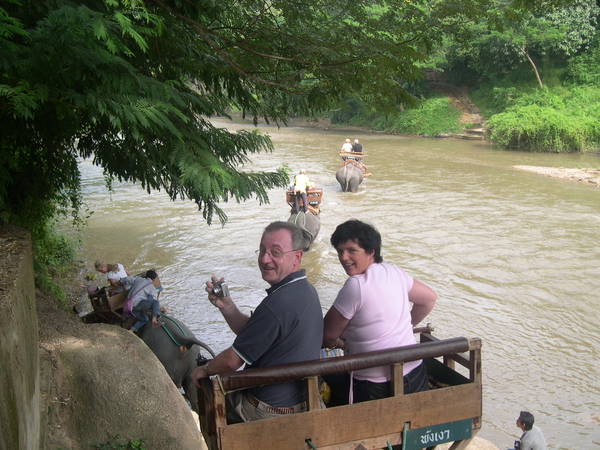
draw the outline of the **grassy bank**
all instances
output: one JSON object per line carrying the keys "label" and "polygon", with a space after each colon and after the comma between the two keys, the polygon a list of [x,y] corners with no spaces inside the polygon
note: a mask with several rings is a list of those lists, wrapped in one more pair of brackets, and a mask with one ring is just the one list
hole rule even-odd
{"label": "grassy bank", "polygon": [[349,99],[343,107],[331,113],[330,118],[332,126],[342,127],[347,126],[363,127],[372,130],[390,134],[419,135],[432,137],[443,134],[462,132],[462,126],[460,120],[461,112],[452,105],[451,100],[436,93],[430,93],[427,98],[422,99],[415,108],[401,110],[400,107],[395,114],[382,115],[370,110],[359,99]]}

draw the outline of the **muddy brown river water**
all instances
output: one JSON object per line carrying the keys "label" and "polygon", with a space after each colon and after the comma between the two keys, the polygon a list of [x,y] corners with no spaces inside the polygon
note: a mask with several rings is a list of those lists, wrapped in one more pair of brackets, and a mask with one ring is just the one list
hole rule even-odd
{"label": "muddy brown river water", "polygon": [[[483,339],[484,418],[479,436],[506,450],[520,434],[514,423],[520,410],[531,410],[551,449],[594,449],[600,446],[600,331],[598,326],[600,299],[600,189],[595,186],[555,179],[511,168],[515,165],[566,167],[600,167],[599,155],[569,155],[535,154],[499,150],[483,142],[411,138],[367,133],[261,126],[274,142],[275,152],[254,157],[250,169],[271,170],[286,162],[294,172],[304,167],[312,181],[324,189],[320,234],[302,262],[326,312],[346,277],[328,240],[336,225],[353,217],[372,222],[382,234],[384,261],[398,265],[437,291],[440,300],[426,321],[433,324],[437,337],[477,336]],[[218,351],[225,349],[234,339],[219,313],[208,302],[202,286],[211,275],[224,276],[239,307],[248,312],[263,298],[266,284],[260,277],[255,255],[263,226],[274,220],[286,220],[290,213],[282,190],[270,191],[270,204],[259,206],[256,201],[222,204],[229,218],[227,224],[207,226],[193,203],[170,201],[164,193],[147,194],[136,184],[116,184],[111,195],[105,189],[101,171],[87,161],[81,164],[85,202],[94,212],[81,236],[82,257],[91,271],[96,258],[122,263],[134,272],[154,267],[159,270],[165,290],[162,301],[170,314],[185,321],[199,338]],[[356,194],[342,193],[334,175],[340,163],[338,152],[345,138],[359,138],[365,149],[364,161],[373,176],[365,180]],[[249,125],[222,121],[217,125],[235,130]]]}

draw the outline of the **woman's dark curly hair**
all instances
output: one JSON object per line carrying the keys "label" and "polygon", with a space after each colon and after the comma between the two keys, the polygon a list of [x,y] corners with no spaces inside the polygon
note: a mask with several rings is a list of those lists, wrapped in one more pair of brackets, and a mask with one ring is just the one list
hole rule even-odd
{"label": "woman's dark curly hair", "polygon": [[356,219],[351,219],[337,226],[331,237],[330,242],[335,249],[341,244],[350,240],[355,242],[368,253],[374,252],[374,262],[379,263],[383,262],[383,258],[380,253],[381,251],[381,234],[371,225]]}

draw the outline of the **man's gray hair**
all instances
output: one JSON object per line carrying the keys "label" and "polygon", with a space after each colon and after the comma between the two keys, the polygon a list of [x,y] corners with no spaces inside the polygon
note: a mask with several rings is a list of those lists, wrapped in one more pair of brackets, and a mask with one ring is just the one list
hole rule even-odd
{"label": "man's gray hair", "polygon": [[302,229],[298,226],[290,222],[277,221],[271,223],[264,229],[263,234],[275,232],[281,230],[289,230],[291,235],[291,242],[293,250],[301,250],[303,247],[304,239],[304,235]]}

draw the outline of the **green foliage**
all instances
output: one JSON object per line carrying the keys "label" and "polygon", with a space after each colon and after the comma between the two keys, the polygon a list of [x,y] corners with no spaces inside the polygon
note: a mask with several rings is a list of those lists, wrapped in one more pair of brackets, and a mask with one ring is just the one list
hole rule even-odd
{"label": "green foliage", "polygon": [[231,132],[214,127],[209,118],[224,115],[232,108],[253,119],[282,124],[292,115],[310,116],[327,111],[346,97],[359,97],[369,110],[394,111],[398,104],[412,105],[416,100],[404,86],[421,75],[419,64],[445,33],[459,33],[466,23],[485,13],[488,0],[441,1],[433,5],[427,0],[387,0],[374,5],[369,1],[342,0],[208,1],[165,2],[157,0],[11,0],[0,7],[0,220],[35,230],[58,212],[76,215],[81,204],[77,158],[90,158],[105,170],[107,180],[139,182],[147,191],[165,190],[170,197],[195,201],[209,225],[216,214],[222,223],[227,219],[219,204],[233,199],[239,202],[255,197],[262,203],[268,201],[268,189],[285,186],[290,176],[283,168],[273,172],[253,172],[244,167],[254,155],[272,150],[270,138],[256,131]]}
{"label": "green foliage", "polygon": [[575,0],[554,5],[546,4],[543,10],[535,8],[524,9],[524,2],[496,1],[487,13],[487,23],[472,22],[463,32],[463,39],[459,42],[448,39],[443,40],[441,46],[437,48],[431,61],[432,66],[448,71],[469,71],[469,79],[473,80],[473,72],[481,79],[496,80],[505,78],[508,74],[518,72],[520,77],[524,75],[523,70],[524,64],[530,68],[528,76],[541,87],[545,84],[545,74],[540,72],[539,66],[544,66],[551,58],[573,55],[588,45],[596,31],[597,18],[600,11],[594,0]]}
{"label": "green foliage", "polygon": [[593,140],[597,141],[600,136],[597,120],[590,117],[580,117],[569,115],[548,106],[540,106],[531,101],[531,104],[512,108],[506,112],[495,115],[487,122],[486,127],[489,131],[491,140],[505,147],[534,152],[572,152],[583,151],[593,146]]}
{"label": "green foliage", "polygon": [[136,440],[129,440],[123,441],[120,435],[114,435],[116,436],[111,436],[111,440],[104,443],[94,445],[96,450],[145,450],[146,448],[144,441],[144,439]]}
{"label": "green foliage", "polygon": [[[387,0],[376,3],[362,0],[260,0],[211,2],[204,0],[172,1],[144,0],[8,0],[0,8],[0,222],[16,224],[38,234],[56,213],[71,214],[77,222],[81,205],[78,159],[89,158],[104,169],[109,185],[112,180],[138,182],[148,191],[165,190],[171,199],[188,199],[196,203],[209,225],[215,214],[223,224],[227,218],[218,204],[232,200],[239,202],[254,198],[267,203],[269,189],[286,186],[290,176],[284,168],[271,172],[253,172],[246,167],[251,158],[273,149],[270,138],[256,130],[233,132],[215,127],[210,119],[234,109],[257,122],[284,124],[291,115],[313,116],[327,111],[349,98],[358,98],[365,111],[345,119],[357,120],[376,111],[399,116],[399,123],[389,122],[392,130],[434,134],[433,127],[415,125],[432,116],[426,103],[414,112],[397,115],[399,105],[416,106],[419,95],[410,85],[421,76],[421,68],[433,48],[443,48],[451,66],[478,58],[473,50],[448,52],[442,41],[484,42],[493,27],[500,26],[504,18],[495,0],[438,1],[420,0]],[[561,34],[553,43],[584,43],[589,29],[585,8],[570,16],[565,13],[553,19]],[[539,0],[509,1],[524,18],[535,5],[557,3]],[[506,44],[499,35],[492,35],[487,56]],[[488,18],[489,27],[476,24],[482,17]]]}
{"label": "green foliage", "polygon": [[345,100],[341,107],[333,111],[330,116],[331,123],[334,125],[341,124],[351,124],[356,125],[363,120],[369,113],[365,103],[356,97],[350,97]]}
{"label": "green foliage", "polygon": [[397,134],[427,135],[433,136],[443,133],[452,133],[459,132],[461,128],[458,122],[461,113],[452,106],[447,98],[441,97],[436,97],[421,100],[416,108],[408,109],[401,111],[397,109],[395,113],[383,115],[367,109],[365,104],[356,98],[348,99],[343,109],[334,111],[331,118],[332,124],[341,125],[363,126],[374,130]]}
{"label": "green foliage", "polygon": [[395,115],[390,115],[380,118],[373,123],[373,128],[377,130],[400,134],[422,135],[435,136],[441,133],[455,133],[460,132],[461,128],[458,122],[461,113],[455,108],[451,106],[449,99],[440,97],[423,100],[419,107],[414,109],[408,109],[403,112],[399,112]]}
{"label": "green foliage", "polygon": [[568,83],[572,84],[600,86],[600,33],[597,32],[587,51],[570,59],[568,62],[567,74],[566,79]]}
{"label": "green foliage", "polygon": [[58,232],[52,223],[47,223],[45,227],[38,227],[36,233],[32,235],[35,282],[37,287],[56,298],[64,306],[68,306],[64,303],[65,299],[65,292],[63,291],[62,282],[71,275],[72,270],[75,264],[75,260],[77,252],[77,243],[62,233]]}

